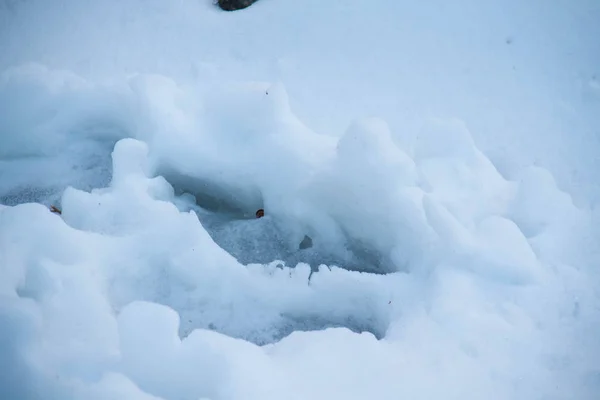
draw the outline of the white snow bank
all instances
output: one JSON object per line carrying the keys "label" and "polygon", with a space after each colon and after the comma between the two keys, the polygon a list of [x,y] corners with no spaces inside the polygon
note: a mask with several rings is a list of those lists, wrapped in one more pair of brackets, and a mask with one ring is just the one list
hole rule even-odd
{"label": "white snow bank", "polygon": [[[39,205],[29,204],[0,208],[0,221],[4,309],[2,319],[15,328],[2,332],[11,348],[7,362],[20,367],[2,383],[3,393],[25,397],[39,390],[78,398],[129,395],[141,398],[257,398],[268,395],[327,398],[339,394],[341,383],[362,377],[364,384],[343,389],[349,399],[376,393],[383,398],[419,394],[435,397],[471,394],[499,398],[548,393],[547,382],[559,373],[581,383],[579,375],[595,369],[585,354],[578,369],[557,368],[549,359],[576,356],[564,324],[531,299],[554,297],[563,273],[554,275],[548,261],[583,266],[575,241],[587,236],[586,212],[576,208],[543,168],[530,168],[518,182],[505,180],[475,144],[462,121],[427,120],[414,144],[401,143],[383,119],[357,119],[339,140],[312,132],[293,117],[282,84],[228,85],[201,92],[164,77],[138,75],[114,87],[113,95],[132,113],[119,122],[130,135],[145,140],[123,139],[112,150],[112,175],[107,187],[86,191],[68,187],[61,197],[62,216],[54,215]],[[570,289],[551,302],[559,309],[591,307],[593,293],[574,303],[567,297]],[[252,259],[248,239],[263,263],[244,266],[228,253]],[[287,336],[295,330],[314,330],[342,326],[365,334],[361,337],[341,329]],[[295,248],[306,232],[314,239],[312,253]],[[407,274],[372,275],[349,272],[338,267]],[[265,207],[268,216],[258,221],[250,217],[257,207]],[[455,372],[477,377],[477,384],[466,385]],[[85,94],[96,100],[104,89],[95,88]],[[28,390],[13,382],[17,381],[37,382]],[[561,312],[560,318],[576,322],[575,315]],[[529,377],[526,385],[516,385],[523,374]],[[296,384],[296,375],[314,385]],[[424,377],[436,374],[436,387]],[[252,344],[278,343],[259,348]],[[288,260],[282,268],[276,258]],[[178,193],[190,190],[196,197]],[[354,364],[358,351],[363,359]],[[549,332],[538,326],[554,326]]]}
{"label": "white snow bank", "polygon": [[[464,225],[434,196],[440,193],[431,181],[426,185],[431,194],[420,188],[416,164],[391,141],[382,122],[359,122],[339,144],[337,156],[315,173],[310,207],[322,195],[316,181],[348,182],[337,187],[338,192],[353,194],[347,172],[357,184],[369,185],[390,215],[410,215],[418,204],[421,215],[414,226],[430,233],[430,247],[403,247],[415,255],[430,251],[433,285],[419,276],[424,264],[412,265],[413,274],[371,275],[324,267],[313,275],[305,264],[293,268],[262,265],[243,266],[216,244],[193,212],[181,212],[174,204],[191,207],[186,196],[177,198],[171,186],[160,176],[153,177],[148,145],[132,139],[119,140],[113,152],[113,178],[109,187],[86,192],[70,188],[62,195],[63,216],[54,215],[40,205],[28,204],[0,209],[0,249],[3,256],[3,319],[15,328],[2,331],[11,347],[9,362],[23,367],[14,371],[17,379],[38,382],[48,393],[75,393],[78,397],[129,394],[145,399],[146,393],[159,398],[259,398],[266,395],[328,398],[341,393],[351,399],[375,393],[382,398],[419,394],[431,397],[474,395],[501,398],[544,393],[553,371],[542,359],[568,350],[536,325],[553,323],[553,318],[533,308],[529,314],[520,308],[530,302],[531,292],[550,297],[558,282],[540,264],[517,225],[501,216],[486,217],[474,227]],[[351,213],[324,203],[320,208],[352,233],[353,224],[373,227],[373,246],[394,242],[379,238],[373,220],[380,210]],[[314,329],[331,326],[345,326],[367,332],[360,337],[343,329],[292,335],[263,349],[244,341],[227,338],[224,334],[260,343],[275,341],[295,330]],[[352,143],[371,130],[380,135],[363,157],[352,150]],[[421,194],[406,203],[385,203],[408,188]],[[21,386],[7,380],[1,384],[5,393],[24,395]],[[382,217],[377,221],[382,236],[398,231]],[[456,376],[457,371],[475,378],[468,386]],[[387,151],[389,163],[368,164]],[[533,283],[530,290],[509,287],[511,283]],[[405,171],[397,182],[387,170]],[[528,375],[527,385],[516,385],[523,373]],[[342,386],[347,380],[364,382],[359,386]],[[344,164],[351,153],[358,162]],[[424,376],[436,375],[436,386]],[[548,195],[561,197],[556,189]]]}
{"label": "white snow bank", "polygon": [[[487,4],[465,0],[449,6],[447,2],[306,1],[292,2],[262,0],[242,13],[221,13],[208,1],[125,1],[59,0],[51,7],[38,0],[0,3],[0,304],[0,399],[285,399],[378,398],[593,399],[600,390],[597,335],[600,325],[597,271],[600,216],[597,207],[598,97],[593,75],[597,73],[597,7],[590,0],[564,6],[539,1]],[[313,248],[297,249],[305,233],[313,237]],[[49,213],[47,204],[59,203],[63,215]],[[253,219],[258,207],[266,208],[266,218]]]}

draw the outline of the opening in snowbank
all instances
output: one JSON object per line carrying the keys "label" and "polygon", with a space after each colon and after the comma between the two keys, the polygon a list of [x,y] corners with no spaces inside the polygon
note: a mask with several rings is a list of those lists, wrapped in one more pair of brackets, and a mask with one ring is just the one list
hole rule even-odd
{"label": "opening in snowbank", "polygon": [[[192,95],[171,81],[154,79],[138,81],[154,125],[146,131],[151,144],[150,153],[156,172],[173,184],[177,193],[189,193],[195,197],[197,207],[193,207],[215,240],[243,263],[264,263],[279,259],[289,265],[305,262],[315,269],[322,264],[335,264],[347,269],[387,273],[397,269],[387,255],[380,257],[378,248],[363,238],[355,237],[356,232],[347,231],[330,212],[329,208],[335,199],[341,204],[351,201],[354,189],[349,183],[336,192],[326,194],[327,202],[308,198],[316,188],[307,187],[317,179],[326,179],[325,185],[335,184],[339,176],[327,176],[331,163],[339,159],[335,138],[316,134],[303,125],[291,112],[285,90],[281,84],[251,83],[212,87],[190,114],[185,112],[188,106],[178,106]],[[338,165],[336,174],[360,179],[365,174],[379,173],[368,162],[362,171],[352,171],[350,165]],[[362,221],[379,203],[369,204],[363,199],[360,208],[346,211],[360,214],[357,218]],[[300,250],[299,245],[306,235],[313,239],[313,248]],[[258,221],[251,221],[258,208],[266,209],[266,217]],[[364,131],[362,135],[369,136],[371,127],[363,127]],[[176,124],[171,124],[172,115],[179,115]],[[382,135],[389,135],[384,125]],[[337,219],[350,217],[347,213]]]}
{"label": "opening in snowbank", "polygon": [[[313,330],[342,325],[358,332],[367,331],[383,338],[389,319],[390,292],[375,293],[379,282],[360,274],[348,278],[348,282],[327,279],[327,275],[337,276],[342,270],[325,268],[312,277],[309,265],[280,268],[277,264],[243,266],[215,243],[193,212],[182,212],[175,207],[190,208],[189,196],[176,197],[173,188],[161,177],[148,177],[150,166],[147,145],[132,139],[118,141],[113,154],[113,174],[110,186],[104,189],[95,189],[90,193],[68,188],[63,197],[62,219],[70,226],[82,232],[93,232],[103,235],[98,246],[102,246],[104,255],[98,262],[102,264],[110,301],[116,310],[137,299],[158,302],[174,308],[181,317],[181,334],[185,335],[197,328],[211,329],[262,344],[278,340],[295,330]],[[119,245],[118,237],[128,243],[125,248]],[[259,230],[255,233],[260,238],[269,236]],[[224,311],[232,307],[236,311],[232,314]],[[349,291],[350,285],[358,285]]]}

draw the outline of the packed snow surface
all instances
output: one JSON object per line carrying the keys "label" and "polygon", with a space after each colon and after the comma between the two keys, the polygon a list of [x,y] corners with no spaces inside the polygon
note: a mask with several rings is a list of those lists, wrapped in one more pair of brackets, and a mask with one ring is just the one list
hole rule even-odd
{"label": "packed snow surface", "polygon": [[211,0],[55,0],[5,0],[0,3],[0,399],[260,400],[277,399],[463,399],[592,400],[600,395],[600,41],[600,3],[595,0],[428,1],[374,0],[317,1],[261,0],[245,10],[229,13],[219,10]]}

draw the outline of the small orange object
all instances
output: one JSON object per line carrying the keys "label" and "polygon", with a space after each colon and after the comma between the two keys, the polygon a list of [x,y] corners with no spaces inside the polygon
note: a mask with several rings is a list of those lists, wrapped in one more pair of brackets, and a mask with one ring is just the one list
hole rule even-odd
{"label": "small orange object", "polygon": [[264,209],[261,209],[257,210],[255,216],[256,214],[256,218],[260,218],[264,217]]}
{"label": "small orange object", "polygon": [[53,205],[50,206],[50,211],[54,213],[61,214],[62,214],[61,210],[56,207]]}

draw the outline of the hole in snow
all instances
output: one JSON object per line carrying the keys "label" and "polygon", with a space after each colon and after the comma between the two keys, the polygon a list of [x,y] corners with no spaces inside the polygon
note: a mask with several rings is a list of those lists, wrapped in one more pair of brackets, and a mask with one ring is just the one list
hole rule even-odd
{"label": "hole in snow", "polygon": [[[170,284],[163,302],[178,311],[181,317],[180,335],[186,336],[195,329],[199,328],[212,330],[261,345],[276,342],[295,331],[311,331],[343,327],[357,333],[369,332],[379,339],[384,336],[389,324],[387,312],[389,308],[388,300],[374,295],[360,285],[350,289],[324,288],[319,281],[313,290],[313,279],[319,279],[319,266],[339,267],[340,270],[325,273],[339,273],[354,277],[360,272],[383,274],[392,271],[391,262],[366,244],[352,238],[338,248],[329,247],[320,242],[318,236],[304,232],[288,220],[270,215],[267,209],[264,217],[256,218],[256,210],[264,207],[261,192],[249,190],[245,192],[214,182],[199,179],[169,171],[161,170],[160,174],[168,180],[177,195],[187,194],[195,203],[189,205],[198,216],[203,226],[216,243],[240,262],[248,267],[265,271],[270,274],[294,275],[300,266],[307,269],[305,287],[306,293],[299,295],[291,294],[284,290],[273,293],[261,293],[258,299],[247,293],[248,288],[239,288],[242,294],[226,301],[239,302],[244,305],[215,305],[208,299],[199,302],[195,287],[175,288]],[[229,311],[214,311],[221,307]],[[171,279],[166,275],[160,282]],[[268,285],[277,285],[272,280]]]}
{"label": "hole in snow", "polygon": [[383,274],[395,271],[392,261],[387,256],[383,255],[367,243],[347,235],[345,242],[335,246],[321,241],[318,235],[304,231],[292,221],[270,215],[267,208],[264,218],[256,218],[256,211],[264,208],[262,195],[258,189],[241,190],[224,184],[183,175],[172,170],[161,170],[160,175],[164,176],[174,188],[176,195],[191,194],[196,204],[193,208],[202,224],[216,243],[243,264],[265,264],[278,260],[290,267],[294,267],[299,263],[307,263],[314,272],[320,265],[337,266],[347,270]]}

